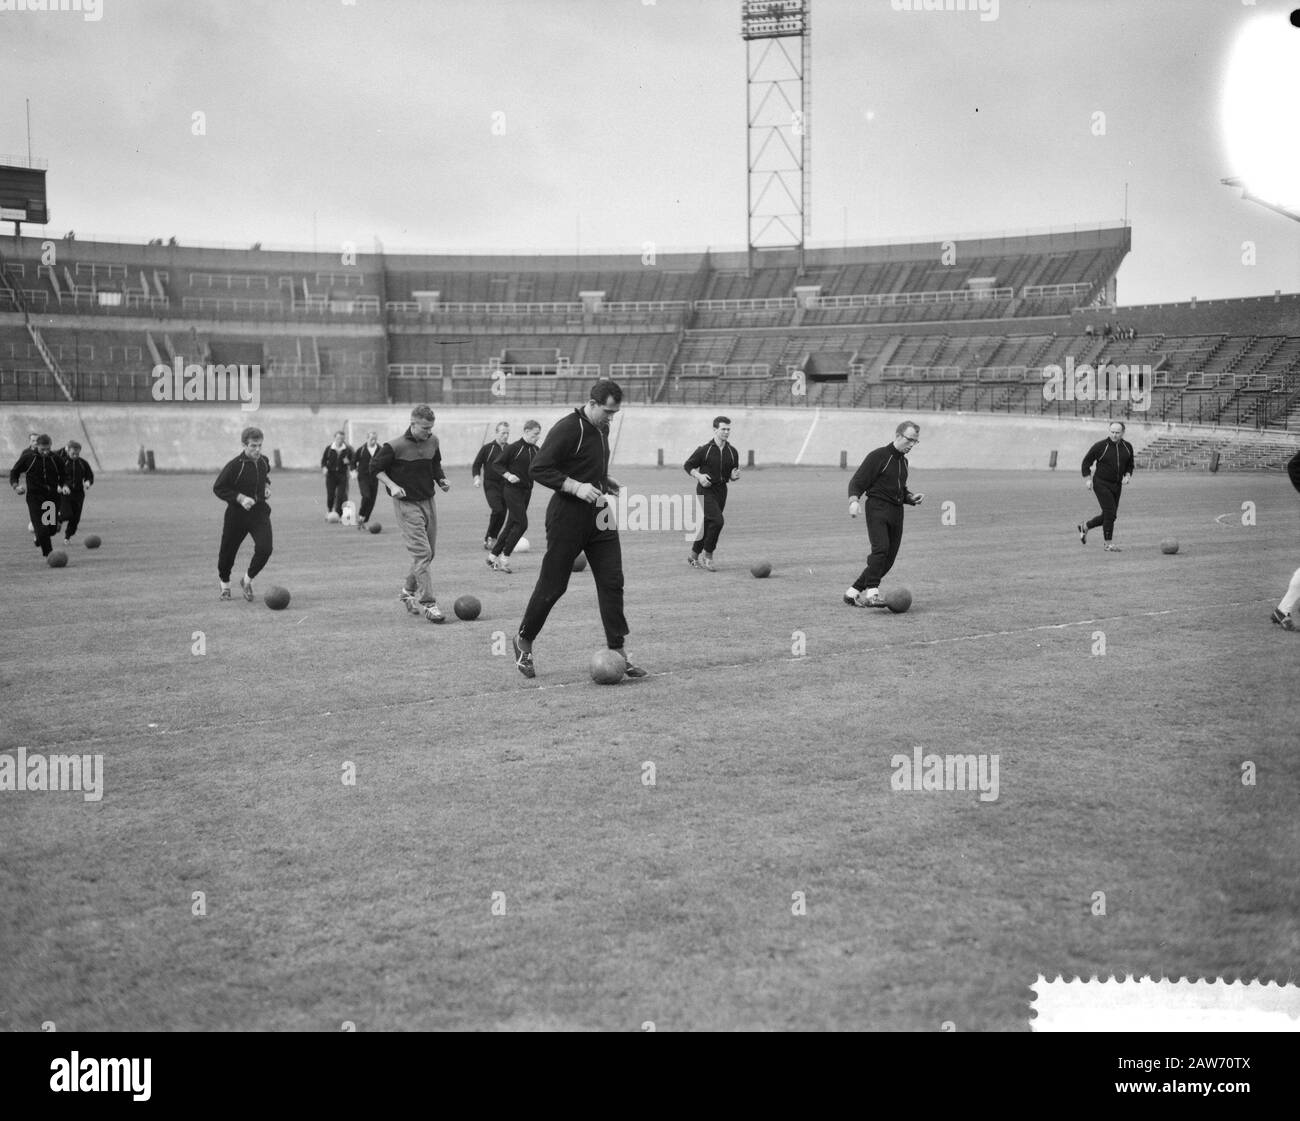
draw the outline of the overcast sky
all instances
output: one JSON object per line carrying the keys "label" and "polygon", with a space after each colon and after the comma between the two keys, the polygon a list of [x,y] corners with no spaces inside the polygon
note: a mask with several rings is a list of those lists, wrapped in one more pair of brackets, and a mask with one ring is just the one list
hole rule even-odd
{"label": "overcast sky", "polygon": [[[135,240],[174,235],[182,242],[333,248],[350,239],[364,251],[377,235],[389,251],[639,251],[647,240],[661,248],[742,248],[746,240],[746,56],[738,0],[100,0],[101,13],[0,11],[0,153],[26,157],[24,98],[31,98],[33,155],[48,162],[52,233]],[[1271,42],[1291,47],[1291,72],[1300,76],[1300,30],[1287,22],[1294,4],[1229,0],[1003,0],[981,12],[896,11],[905,0],[813,0],[811,244],[923,239],[1120,221],[1127,201],[1134,246],[1118,277],[1122,304],[1300,291],[1300,224],[1245,201],[1218,181],[1240,171],[1226,141],[1221,105],[1231,49],[1249,20],[1272,19]],[[1298,97],[1281,148],[1300,152]]]}

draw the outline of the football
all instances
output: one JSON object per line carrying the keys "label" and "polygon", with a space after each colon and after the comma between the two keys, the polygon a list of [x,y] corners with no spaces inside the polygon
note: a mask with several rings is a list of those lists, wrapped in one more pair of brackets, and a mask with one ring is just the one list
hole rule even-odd
{"label": "football", "polygon": [[382,532],[382,524],[377,522],[371,522],[366,526],[371,534],[377,534]]}
{"label": "football", "polygon": [[283,610],[289,605],[291,597],[288,590],[279,586],[274,586],[265,593],[263,598],[267,607],[273,610]]}
{"label": "football", "polygon": [[100,547],[102,542],[101,538],[97,535],[91,535],[86,538],[84,543],[86,548],[91,549],[96,549]]}
{"label": "football", "polygon": [[593,681],[602,684],[617,684],[623,679],[626,666],[625,658],[620,652],[606,648],[598,651],[592,656],[590,670]]}
{"label": "football", "polygon": [[67,553],[61,550],[55,550],[47,556],[47,563],[50,567],[55,568],[65,567],[68,563],[68,557]]}
{"label": "football", "polygon": [[912,603],[912,596],[909,590],[905,588],[895,588],[885,593],[883,597],[887,609],[894,613],[904,613],[909,609]]}
{"label": "football", "polygon": [[765,578],[771,575],[772,569],[770,562],[762,561],[752,565],[750,570],[752,575],[756,578]]}
{"label": "football", "polygon": [[580,553],[574,560],[572,568],[573,572],[581,572],[586,570],[587,566],[587,561],[585,553]]}
{"label": "football", "polygon": [[1162,553],[1169,555],[1176,554],[1179,550],[1179,542],[1174,538],[1166,538],[1161,541],[1160,548]]}
{"label": "football", "polygon": [[453,608],[455,614],[460,620],[471,621],[478,618],[481,612],[481,603],[477,598],[471,595],[462,595],[455,600]]}
{"label": "football", "polygon": [[334,524],[342,522],[339,514],[333,511],[332,511],[327,514],[327,522]]}

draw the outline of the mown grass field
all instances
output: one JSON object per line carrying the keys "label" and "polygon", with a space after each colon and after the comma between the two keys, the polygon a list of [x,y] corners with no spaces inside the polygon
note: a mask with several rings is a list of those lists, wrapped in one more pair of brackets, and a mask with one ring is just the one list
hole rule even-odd
{"label": "mown grass field", "polygon": [[[0,791],[0,1029],[86,1030],[593,1029],[751,1029],[1026,1030],[1038,974],[1294,979],[1300,952],[1298,635],[1269,625],[1268,614],[1300,559],[1300,502],[1283,476],[1140,475],[1122,499],[1118,555],[1079,545],[1073,525],[1097,508],[1075,473],[927,472],[918,453],[911,482],[927,502],[911,512],[893,582],[915,593],[907,615],[849,609],[839,599],[868,552],[863,522],[848,520],[840,470],[749,471],[732,492],[716,575],[689,570],[681,533],[625,534],[629,651],[653,676],[611,688],[592,684],[585,667],[601,639],[589,574],[578,574],[536,646],[538,678],[525,682],[504,653],[536,577],[541,552],[517,556],[513,577],[488,573],[479,544],[487,509],[462,470],[442,497],[435,586],[444,608],[466,591],[484,601],[480,620],[434,626],[406,615],[394,597],[407,563],[398,537],[325,525],[320,477],[277,473],[274,491],[275,556],[257,586],[292,589],[288,611],[216,599],[215,556],[222,511],[207,476],[105,476],[89,495],[82,533],[105,537],[98,553],[74,545],[67,569],[47,569],[24,531],[25,507],[12,499],[3,516],[2,750],[103,754],[103,800],[68,792]],[[999,792],[892,790],[894,754],[997,754]],[[618,472],[635,492],[687,492],[677,470]],[[540,547],[545,491],[537,491],[532,536]],[[775,565],[770,580],[750,578],[755,559]],[[1158,551],[1169,534],[1183,544],[1176,557]]]}

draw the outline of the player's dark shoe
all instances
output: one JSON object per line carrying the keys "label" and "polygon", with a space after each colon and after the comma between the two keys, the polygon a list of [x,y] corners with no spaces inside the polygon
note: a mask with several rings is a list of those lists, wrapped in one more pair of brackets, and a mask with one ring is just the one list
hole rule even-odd
{"label": "player's dark shoe", "polygon": [[535,678],[535,670],[532,652],[523,650],[520,646],[517,635],[511,639],[516,666],[524,677],[530,679]]}
{"label": "player's dark shoe", "polygon": [[494,567],[497,572],[511,575],[513,571],[507,558],[502,556],[497,558]]}
{"label": "player's dark shoe", "polygon": [[495,570],[496,566],[496,558],[490,554],[485,560],[486,565],[491,569]]}
{"label": "player's dark shoe", "polygon": [[221,601],[228,602],[232,602],[232,593],[230,587],[224,587],[220,589],[219,600]]}
{"label": "player's dark shoe", "polygon": [[625,673],[625,677],[633,679],[641,679],[648,676],[648,672],[642,668],[631,663],[624,652],[624,659],[626,664]]}
{"label": "player's dark shoe", "polygon": [[422,607],[413,593],[404,590],[402,595],[399,596],[399,600],[410,614],[419,616],[422,612]]}
{"label": "player's dark shoe", "polygon": [[1300,630],[1300,624],[1292,615],[1282,613],[1279,608],[1274,608],[1271,614],[1271,620],[1273,624],[1281,626],[1284,630],[1291,631]]}
{"label": "player's dark shoe", "polygon": [[869,608],[886,608],[887,605],[883,597],[877,593],[865,592],[860,598],[860,605]]}
{"label": "player's dark shoe", "polygon": [[445,622],[445,617],[435,599],[426,603],[420,604],[420,610],[426,620],[432,623],[441,623]]}
{"label": "player's dark shoe", "polygon": [[247,578],[247,576],[241,576],[239,583],[241,588],[244,599],[249,602],[253,602],[254,598],[254,594],[253,581]]}
{"label": "player's dark shoe", "polygon": [[709,572],[717,572],[710,554],[701,554],[699,562],[699,566],[703,569]]}
{"label": "player's dark shoe", "polygon": [[861,600],[859,592],[854,588],[850,587],[843,595],[843,602],[852,607],[859,607],[864,606]]}
{"label": "player's dark shoe", "polygon": [[1086,545],[1087,537],[1087,529],[1084,523],[1078,523],[1076,527],[1082,544]]}
{"label": "player's dark shoe", "polygon": [[694,551],[689,551],[687,557],[687,562],[691,567],[696,568],[700,567],[699,556]]}

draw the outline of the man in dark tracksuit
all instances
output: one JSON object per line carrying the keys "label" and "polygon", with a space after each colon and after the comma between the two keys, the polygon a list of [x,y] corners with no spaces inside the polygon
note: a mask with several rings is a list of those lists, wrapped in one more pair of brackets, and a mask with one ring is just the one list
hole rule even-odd
{"label": "man in dark tracksuit", "polygon": [[340,431],[334,434],[334,440],[323,452],[321,464],[326,483],[327,507],[327,520],[331,514],[336,514],[341,518],[344,504],[348,497],[348,473],[353,465],[353,452],[346,442],[344,432]]}
{"label": "man in dark tracksuit", "polygon": [[58,453],[65,469],[65,485],[69,488],[62,504],[62,518],[65,524],[65,543],[69,543],[77,531],[85,501],[85,488],[94,484],[94,473],[88,462],[81,458],[81,444],[76,441],[69,441],[65,448]]}
{"label": "man in dark tracksuit", "polygon": [[506,515],[498,536],[487,559],[488,566],[499,572],[512,573],[509,563],[511,554],[528,527],[527,509],[531,496],[533,482],[531,474],[531,466],[538,452],[537,444],[542,426],[535,420],[529,420],[525,425],[521,439],[508,445],[502,454],[485,467],[487,474],[495,474],[500,479]]}
{"label": "man in dark tracksuit", "polygon": [[412,561],[399,598],[408,611],[433,623],[443,623],[445,618],[433,594],[431,566],[435,554],[437,525],[434,498],[435,486],[446,492],[450,489],[442,465],[439,439],[432,434],[436,416],[428,405],[418,405],[411,410],[409,427],[401,436],[383,445],[371,461],[371,473],[378,482],[383,483],[393,498],[394,512]]}
{"label": "man in dark tracksuit", "polygon": [[497,424],[493,441],[483,445],[477,454],[471,468],[475,487],[482,486],[490,511],[489,521],[484,540],[484,549],[491,551],[494,547],[507,515],[507,510],[501,472],[491,470],[504,455],[509,444],[509,424],[503,420]]}
{"label": "man in dark tracksuit", "polygon": [[693,544],[687,558],[688,564],[714,572],[713,553],[725,521],[723,514],[727,499],[729,483],[739,479],[739,454],[728,442],[731,429],[730,417],[718,416],[713,421],[714,439],[696,449],[684,464],[684,470],[697,481],[697,495],[701,498],[704,516],[701,535]]}
{"label": "man in dark tracksuit", "polygon": [[219,600],[231,601],[230,576],[237,553],[245,537],[251,535],[254,543],[254,551],[245,575],[239,579],[243,596],[250,603],[254,597],[253,582],[272,554],[272,531],[268,501],[270,463],[261,453],[263,434],[259,428],[248,427],[240,434],[244,450],[223,467],[213,487],[214,494],[226,504],[218,563],[220,589]]}
{"label": "man in dark tracksuit", "polygon": [[[624,583],[618,528],[610,526],[605,495],[618,493],[620,485],[608,475],[610,418],[620,411],[623,390],[611,380],[598,380],[592,387],[588,403],[562,418],[550,430],[531,467],[533,480],[555,490],[546,512],[547,547],[538,580],[513,643],[516,666],[526,678],[534,678],[533,643],[554,606],[566,591],[577,555],[585,551],[595,582],[601,618],[609,648],[623,652],[624,640],[629,631],[623,609]],[[627,662],[625,672],[629,678],[646,677],[646,671]]]}
{"label": "man in dark tracksuit", "polygon": [[51,541],[58,531],[62,498],[69,492],[64,484],[65,472],[61,460],[51,451],[52,443],[50,436],[42,434],[37,437],[36,443],[23,452],[12,468],[9,477],[11,487],[21,496],[25,496],[36,544],[47,558],[53,550]]}
{"label": "man in dark tracksuit", "polygon": [[908,464],[906,455],[919,441],[919,425],[910,420],[898,424],[893,442],[868,453],[849,484],[850,516],[858,517],[861,498],[865,496],[865,513],[871,549],[867,565],[856,581],[844,593],[843,600],[852,606],[867,607],[884,607],[885,603],[878,590],[881,580],[891,570],[900,547],[903,530],[903,506],[920,504],[925,495],[907,490]]}
{"label": "man in dark tracksuit", "polygon": [[1086,544],[1087,531],[1099,525],[1103,527],[1105,551],[1122,551],[1111,541],[1123,484],[1131,480],[1135,464],[1133,447],[1123,438],[1126,426],[1124,422],[1115,420],[1109,424],[1109,436],[1093,445],[1083,459],[1082,470],[1086,488],[1093,490],[1102,512],[1085,523],[1077,523],[1081,543]]}
{"label": "man in dark tracksuit", "polygon": [[[1291,577],[1287,591],[1277,607],[1273,611],[1271,617],[1273,623],[1282,626],[1285,630],[1292,631],[1300,630],[1300,620],[1297,616],[1297,609],[1300,605],[1300,568],[1297,568]],[[1290,481],[1296,490],[1300,492],[1300,452],[1297,452],[1288,462],[1286,467]]]}
{"label": "man in dark tracksuit", "polygon": [[377,433],[371,430],[367,435],[367,441],[355,452],[355,461],[358,485],[362,500],[358,515],[358,529],[365,531],[368,527],[368,523],[378,494],[378,485],[371,472],[371,463],[380,446],[377,440]]}

